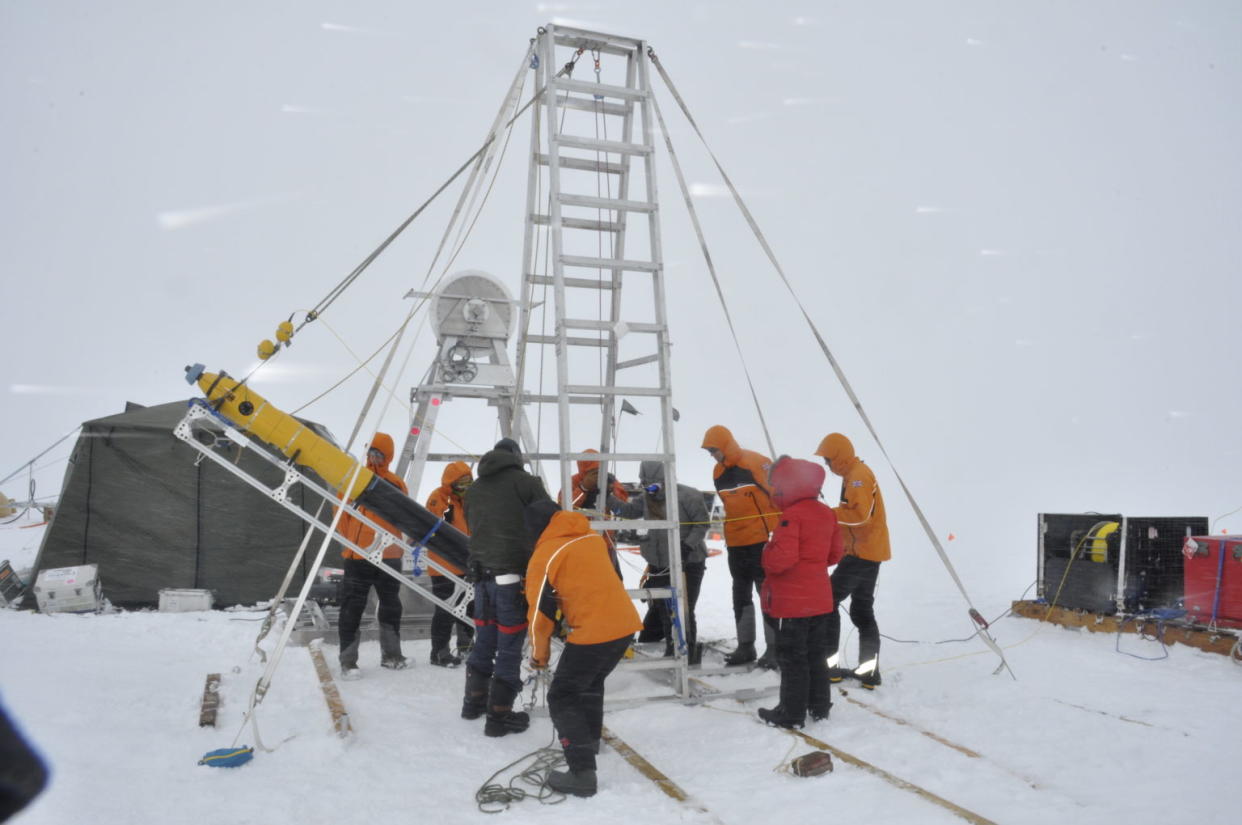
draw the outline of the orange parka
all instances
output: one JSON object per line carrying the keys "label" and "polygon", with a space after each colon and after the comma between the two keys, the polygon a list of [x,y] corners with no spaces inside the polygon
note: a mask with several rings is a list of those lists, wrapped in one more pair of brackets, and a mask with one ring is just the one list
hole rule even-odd
{"label": "orange parka", "polygon": [[563,616],[567,643],[585,645],[609,642],[631,635],[642,628],[642,622],[612,564],[604,538],[591,530],[585,513],[571,511],[556,512],[539,539],[526,571],[526,596],[529,607],[529,632],[532,645],[532,661],[547,665],[558,607]]}
{"label": "orange parka", "polygon": [[840,504],[834,510],[845,535],[845,553],[870,561],[882,562],[892,558],[884,504],[881,493],[872,470],[856,456],[853,445],[847,437],[839,433],[831,433],[821,441],[815,454],[827,459],[830,471],[842,478]]}
{"label": "orange parka", "polygon": [[[457,461],[447,465],[442,474],[440,487],[433,490],[426,503],[426,509],[438,517],[444,518],[449,524],[469,536],[469,531],[462,499],[452,490],[452,484],[461,478],[471,474],[470,468],[465,462]],[[464,571],[431,552],[431,557],[459,576],[463,575]],[[428,568],[428,573],[434,577],[442,574],[434,568]]]}
{"label": "orange parka", "polygon": [[[371,441],[370,448],[377,449],[383,454],[382,466],[369,468],[377,475],[384,479],[403,492],[408,492],[405,483],[388,469],[394,454],[394,445],[391,436],[385,433],[377,432]],[[375,531],[346,512],[341,517],[338,527],[338,533],[365,549],[375,539]],[[383,519],[377,514],[364,507],[360,507],[361,512],[374,522],[400,538],[402,534],[401,530]],[[384,549],[383,559],[400,558],[405,550],[401,544],[392,544]],[[362,557],[348,548],[343,546],[341,554],[344,559],[361,559]]]}
{"label": "orange parka", "polygon": [[[593,491],[585,491],[582,487],[582,478],[593,469],[599,470],[600,462],[589,460],[581,460],[577,462],[578,473],[571,477],[571,491],[573,498],[573,508],[606,512],[606,500],[601,500],[598,495],[599,485],[606,485],[606,479],[597,480],[597,489]],[[620,482],[614,481],[609,494],[615,496],[623,501],[629,501],[629,496]],[[558,494],[557,503],[563,503],[563,494]],[[584,452],[593,453],[598,452],[593,449],[588,449]]]}
{"label": "orange parka", "polygon": [[714,483],[725,512],[724,533],[726,545],[732,548],[765,543],[778,523],[779,511],[771,502],[768,478],[771,460],[759,453],[741,448],[727,428],[717,425],[708,429],[704,437],[702,447],[719,449],[724,457],[723,463],[717,463],[714,470]]}

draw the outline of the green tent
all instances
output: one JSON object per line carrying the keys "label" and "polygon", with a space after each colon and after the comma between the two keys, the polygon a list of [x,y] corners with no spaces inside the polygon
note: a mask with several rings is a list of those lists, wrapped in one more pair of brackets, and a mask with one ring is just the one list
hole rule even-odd
{"label": "green tent", "polygon": [[[58,505],[37,556],[34,573],[51,568],[97,563],[105,597],[119,607],[157,606],[161,588],[211,589],[216,606],[256,603],[274,597],[307,529],[305,522],[212,461],[197,461],[198,453],[175,437],[172,431],[187,409],[187,401],[148,407],[130,404],[125,412],[84,423],[70,459]],[[253,455],[242,455],[239,466],[274,487],[283,477],[278,468]],[[292,502],[313,510],[316,498],[297,485],[289,492]],[[297,572],[292,586],[301,586],[318,546],[313,543]],[[334,545],[327,557],[334,566],[339,559],[339,547]],[[331,441],[331,435],[317,424],[303,422]],[[237,448],[222,440],[224,447],[232,458]]]}

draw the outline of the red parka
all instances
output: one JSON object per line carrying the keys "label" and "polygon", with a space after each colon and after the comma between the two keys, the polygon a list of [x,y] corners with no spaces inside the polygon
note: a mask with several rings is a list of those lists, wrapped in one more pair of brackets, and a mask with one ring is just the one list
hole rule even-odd
{"label": "red parka", "polygon": [[765,576],[760,595],[763,612],[775,618],[800,618],[830,613],[834,607],[828,567],[838,563],[843,555],[843,537],[832,509],[818,500],[826,474],[823,467],[809,461],[782,457],[775,463],[770,476],[773,503],[782,511],[781,520],[763,550],[762,560]]}

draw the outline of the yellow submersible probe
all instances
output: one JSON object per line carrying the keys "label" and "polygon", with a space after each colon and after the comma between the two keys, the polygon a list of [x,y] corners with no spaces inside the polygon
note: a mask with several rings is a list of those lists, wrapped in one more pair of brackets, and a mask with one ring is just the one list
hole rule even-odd
{"label": "yellow submersible probe", "polygon": [[[312,469],[338,494],[348,484],[360,462],[293,416],[279,409],[252,389],[223,373],[207,373],[201,363],[186,367],[186,383],[199,385],[211,409],[245,433],[275,448],[297,465]],[[384,479],[362,465],[344,498],[371,510],[441,558],[463,569],[467,566],[468,542],[466,535],[425,509]]]}

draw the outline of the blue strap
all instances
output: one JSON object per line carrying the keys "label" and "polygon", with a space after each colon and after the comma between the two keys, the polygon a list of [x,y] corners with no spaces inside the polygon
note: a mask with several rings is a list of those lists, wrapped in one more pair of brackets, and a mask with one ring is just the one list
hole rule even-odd
{"label": "blue strap", "polygon": [[416,577],[422,574],[422,570],[419,564],[419,557],[427,542],[439,529],[446,522],[441,516],[436,522],[421,539],[417,541],[411,549],[413,560],[412,574]]}

